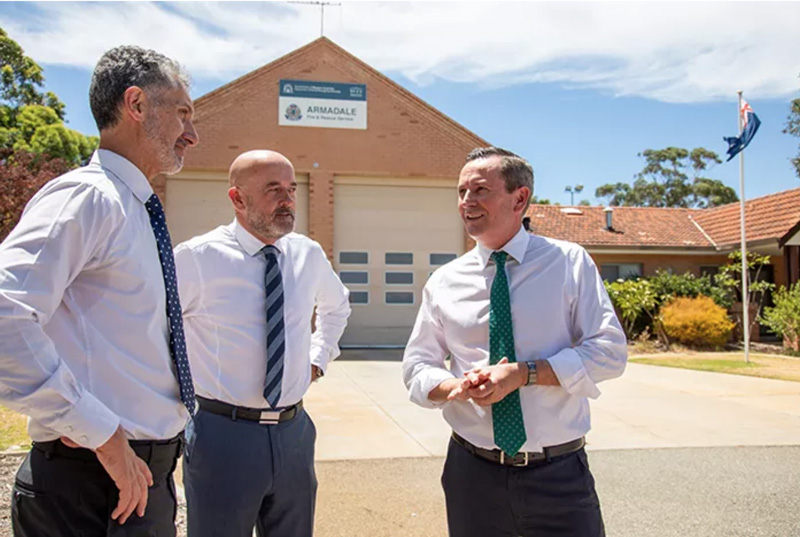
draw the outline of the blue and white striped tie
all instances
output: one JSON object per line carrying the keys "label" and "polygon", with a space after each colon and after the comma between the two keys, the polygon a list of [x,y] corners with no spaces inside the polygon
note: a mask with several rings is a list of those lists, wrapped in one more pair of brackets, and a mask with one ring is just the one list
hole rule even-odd
{"label": "blue and white striped tie", "polygon": [[285,337],[283,308],[284,299],[281,273],[277,258],[279,251],[275,246],[269,245],[262,249],[267,261],[265,275],[267,334],[267,366],[264,396],[271,407],[276,408],[280,398],[285,349]]}

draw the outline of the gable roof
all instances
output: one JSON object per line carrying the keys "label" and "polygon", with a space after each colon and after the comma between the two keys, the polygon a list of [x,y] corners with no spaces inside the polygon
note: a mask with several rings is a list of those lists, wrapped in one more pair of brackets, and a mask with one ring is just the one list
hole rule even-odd
{"label": "gable roof", "polygon": [[[612,230],[607,229],[604,207],[591,206],[568,207],[545,205],[531,205],[527,213],[531,217],[530,228],[536,234],[578,243],[585,246],[713,248],[711,243],[691,220],[691,215],[700,211],[695,209],[650,208],[644,207],[613,207]],[[578,210],[581,214],[569,214]]]}
{"label": "gable roof", "polygon": [[[269,148],[279,151],[293,163],[298,173],[334,174],[392,177],[419,177],[456,178],[463,165],[465,155],[474,148],[489,145],[486,141],[426,103],[390,79],[323,36],[195,100],[195,125],[201,140],[200,149],[187,153],[183,172],[224,172],[238,155],[247,150]],[[308,128],[280,124],[281,109],[279,83],[281,79],[304,80],[366,84],[368,93],[368,127],[364,129]]]}
{"label": "gable roof", "polygon": [[[745,202],[746,238],[748,242],[775,239],[781,242],[800,222],[800,187],[750,200]],[[717,246],[722,247],[737,245],[740,240],[740,203],[733,203],[699,212],[696,218],[697,223],[712,237]]]}
{"label": "gable roof", "polygon": [[[717,250],[735,248],[740,242],[740,204],[737,202],[710,209],[687,209],[613,206],[612,230],[606,229],[604,207],[568,207],[544,205],[531,205],[526,214],[531,217],[530,228],[536,234],[578,243],[585,246],[629,247],[692,248],[706,248]],[[745,205],[748,242],[775,240],[781,245],[796,232],[800,231],[800,188],[748,200]],[[564,209],[578,210],[581,214],[568,214]]]}

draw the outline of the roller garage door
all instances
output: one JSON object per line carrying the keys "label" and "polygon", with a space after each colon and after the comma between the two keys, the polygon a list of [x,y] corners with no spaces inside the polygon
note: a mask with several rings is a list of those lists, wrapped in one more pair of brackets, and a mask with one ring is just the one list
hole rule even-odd
{"label": "roller garage door", "polygon": [[352,312],[347,329],[342,339],[342,345],[404,345],[410,334],[420,302],[422,288],[435,268],[461,254],[464,248],[464,231],[457,209],[456,179],[336,177],[334,184],[334,267],[351,292]]}
{"label": "roller garage door", "polygon": [[[230,224],[234,215],[232,206],[227,194],[229,187],[227,173],[199,172],[186,171],[167,178],[167,195],[166,212],[167,220],[173,244],[177,244],[190,238],[204,233],[222,224]],[[296,231],[303,234],[308,233],[308,176],[304,174],[296,174],[298,185],[296,207]]]}

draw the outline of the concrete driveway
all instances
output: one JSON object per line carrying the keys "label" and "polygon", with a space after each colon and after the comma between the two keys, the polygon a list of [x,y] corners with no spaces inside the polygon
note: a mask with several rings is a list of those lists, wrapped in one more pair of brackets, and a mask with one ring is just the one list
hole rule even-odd
{"label": "concrete driveway", "polygon": [[[600,384],[602,396],[591,403],[593,429],[588,438],[588,450],[643,448],[784,445],[800,445],[800,383],[635,364],[629,364],[623,377]],[[401,376],[401,364],[395,360],[397,353],[373,351],[379,360],[364,360],[364,352],[356,359],[338,360],[331,365],[325,378],[310,389],[304,401],[318,428],[317,461],[444,456],[450,431],[439,410],[427,410],[410,403]]]}
{"label": "concrete driveway", "polygon": [[[601,384],[602,396],[592,403],[593,429],[587,440],[609,537],[800,537],[800,465],[800,383],[666,368],[631,363],[621,378]],[[439,411],[422,409],[408,402],[396,353],[381,353],[376,361],[367,353],[348,356],[332,364],[324,380],[313,386],[305,400],[318,429],[317,449],[319,488],[315,534],[321,537],[446,537],[444,496],[439,483],[449,431]]]}

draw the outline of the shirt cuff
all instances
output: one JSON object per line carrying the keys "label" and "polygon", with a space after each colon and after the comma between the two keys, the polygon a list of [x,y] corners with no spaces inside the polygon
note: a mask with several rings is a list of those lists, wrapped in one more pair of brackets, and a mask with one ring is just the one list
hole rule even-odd
{"label": "shirt cuff", "polygon": [[83,447],[94,450],[104,444],[119,427],[120,421],[119,417],[110,410],[88,391],[84,391],[81,397],[71,409],[58,419],[53,428]]}
{"label": "shirt cuff", "polygon": [[322,369],[323,373],[327,373],[327,367],[331,361],[330,354],[324,347],[318,346],[312,346],[310,353],[310,361],[311,365],[315,365]]}
{"label": "shirt cuff", "polygon": [[429,399],[428,394],[436,387],[444,381],[455,378],[450,371],[433,367],[429,367],[415,378],[409,391],[411,401],[424,408],[441,408],[447,401],[436,402]]}
{"label": "shirt cuff", "polygon": [[547,359],[551,366],[562,387],[570,394],[576,396],[581,396],[596,399],[600,396],[600,391],[597,386],[590,378],[583,364],[582,358],[575,350],[570,348],[561,351],[555,355]]}

